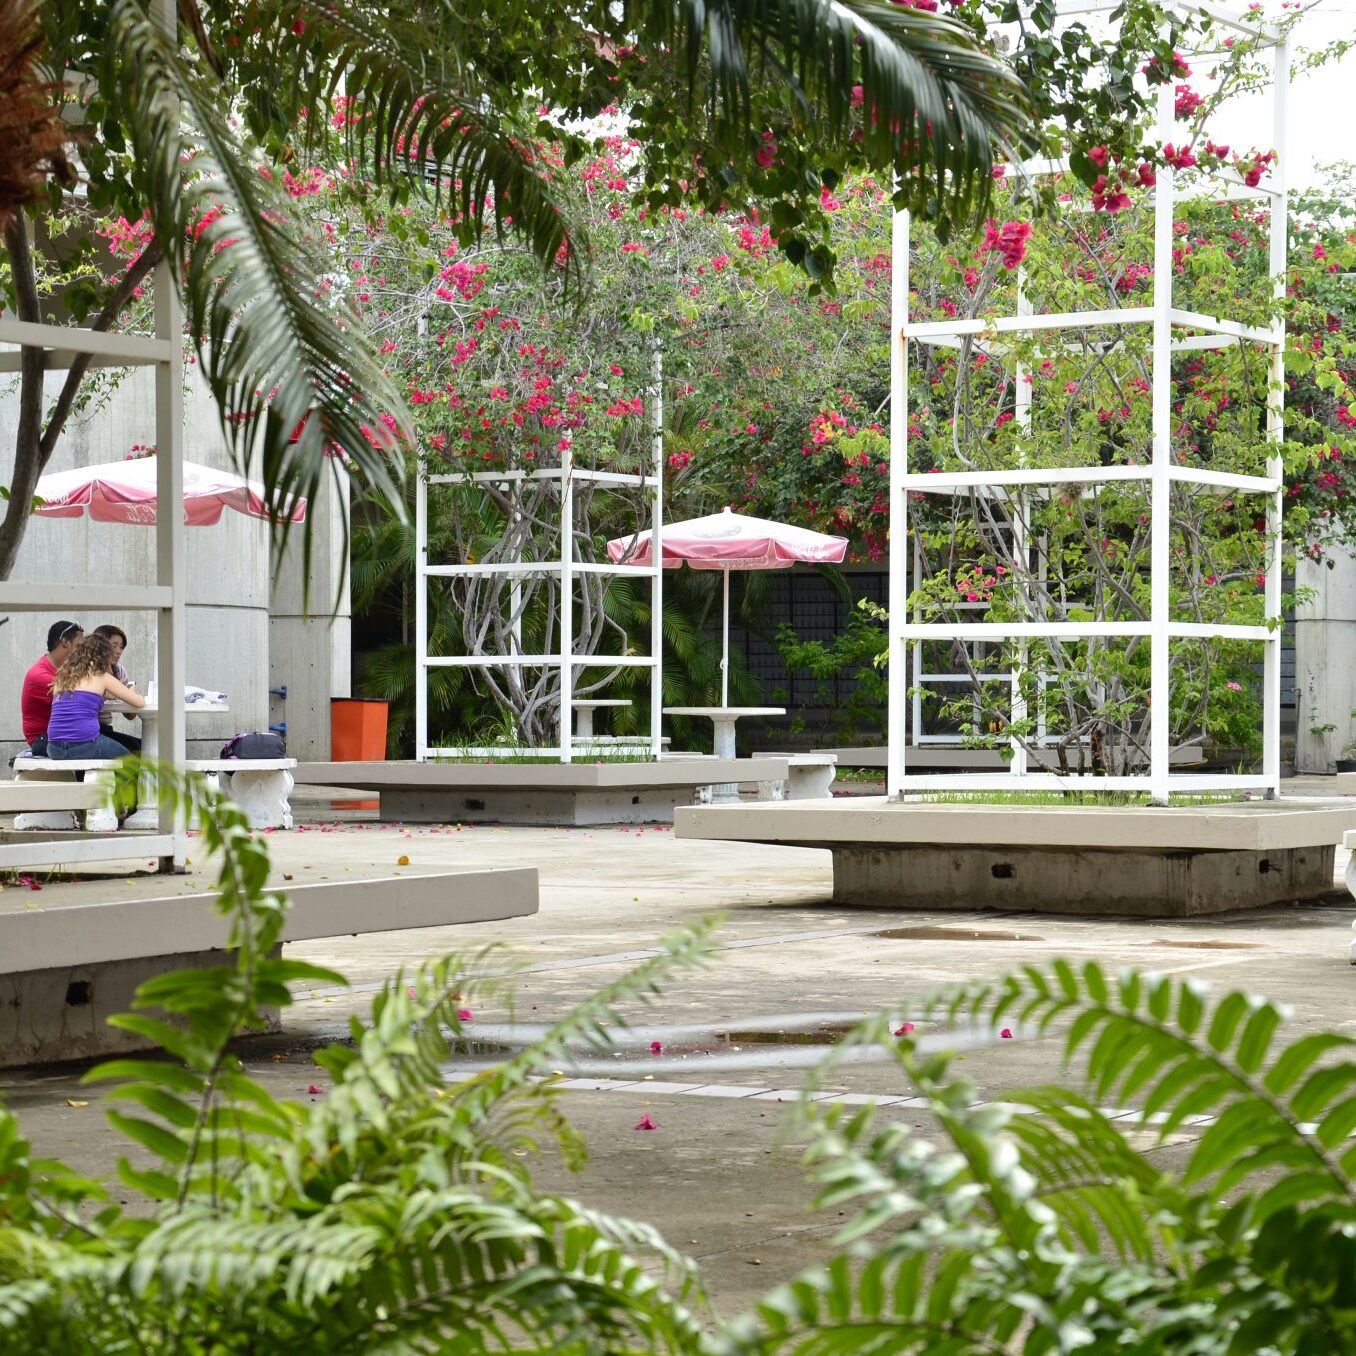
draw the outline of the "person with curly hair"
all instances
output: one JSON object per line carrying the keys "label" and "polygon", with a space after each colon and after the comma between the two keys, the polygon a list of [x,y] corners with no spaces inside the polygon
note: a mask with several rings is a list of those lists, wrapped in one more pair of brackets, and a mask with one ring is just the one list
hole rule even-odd
{"label": "person with curly hair", "polygon": [[131,752],[127,747],[101,732],[99,718],[106,698],[111,697],[136,708],[144,706],[146,699],[112,676],[115,660],[107,637],[91,634],[77,644],[61,666],[52,685],[53,699],[47,734],[47,757],[61,760],[117,759]]}

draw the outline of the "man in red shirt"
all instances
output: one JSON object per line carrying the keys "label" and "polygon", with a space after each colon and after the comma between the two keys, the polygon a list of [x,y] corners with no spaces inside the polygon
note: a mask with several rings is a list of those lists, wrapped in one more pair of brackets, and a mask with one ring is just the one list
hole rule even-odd
{"label": "man in red shirt", "polygon": [[52,686],[57,670],[85,634],[78,622],[60,621],[50,626],[47,639],[48,652],[26,672],[21,693],[21,711],[23,735],[35,757],[46,754],[47,731],[52,705]]}

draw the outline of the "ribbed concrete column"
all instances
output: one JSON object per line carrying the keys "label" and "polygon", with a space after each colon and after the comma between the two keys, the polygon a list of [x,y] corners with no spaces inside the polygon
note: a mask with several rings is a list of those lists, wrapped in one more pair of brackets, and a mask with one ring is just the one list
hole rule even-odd
{"label": "ribbed concrete column", "polygon": [[1338,758],[1356,758],[1356,719],[1351,715],[1356,706],[1356,556],[1339,549],[1332,549],[1324,563],[1299,562],[1296,572],[1296,587],[1302,598],[1307,590],[1309,598],[1298,605],[1296,617],[1296,678],[1297,700],[1296,765],[1298,772],[1327,773],[1334,771]]}
{"label": "ribbed concrete column", "polygon": [[300,531],[294,536],[272,587],[269,626],[270,688],[287,687],[286,701],[272,701],[270,725],[285,719],[289,756],[310,760],[327,760],[330,756],[330,698],[351,696],[351,607],[346,564],[344,525],[348,508],[348,479],[327,477],[324,488],[308,508],[313,532],[309,597],[304,590]]}

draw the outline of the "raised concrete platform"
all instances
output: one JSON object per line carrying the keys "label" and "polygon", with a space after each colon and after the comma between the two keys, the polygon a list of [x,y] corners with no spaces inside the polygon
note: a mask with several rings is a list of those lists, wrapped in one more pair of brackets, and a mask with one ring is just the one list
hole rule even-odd
{"label": "raised concrete platform", "polygon": [[[0,910],[0,1067],[86,1058],[146,1047],[138,1036],[106,1025],[109,1016],[128,1010],[138,983],[171,969],[221,965],[228,928],[209,893]],[[505,868],[298,885],[288,889],[291,902],[284,942],[501,920],[535,914],[539,906],[536,868]]]}
{"label": "raised concrete platform", "polygon": [[675,809],[701,799],[704,789],[719,783],[753,784],[787,779],[787,759],[666,759],[656,762],[513,763],[319,762],[299,764],[294,774],[297,783],[379,793],[381,819],[412,823],[488,823],[579,826],[673,822]]}
{"label": "raised concrete platform", "polygon": [[833,853],[834,903],[870,907],[1020,911],[1158,917],[1185,917],[1332,895],[1336,844],[1356,825],[1356,806],[1335,802],[1247,802],[1196,807],[1131,807],[894,803],[883,797],[861,797],[812,805],[768,804],[680,809],[675,821],[677,837],[743,841],[826,849]]}

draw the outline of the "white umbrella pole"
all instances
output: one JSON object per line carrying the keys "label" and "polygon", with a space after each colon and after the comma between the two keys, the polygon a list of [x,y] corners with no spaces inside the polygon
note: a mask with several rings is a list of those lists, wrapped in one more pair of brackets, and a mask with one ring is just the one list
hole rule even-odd
{"label": "white umbrella pole", "polygon": [[729,658],[729,610],[730,571],[727,567],[723,572],[723,648],[721,664],[721,674],[722,684],[721,703],[722,707],[729,707],[728,690]]}

